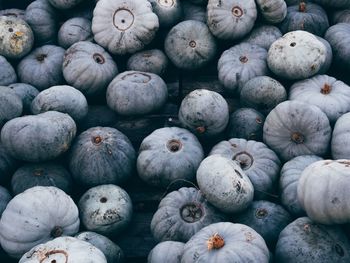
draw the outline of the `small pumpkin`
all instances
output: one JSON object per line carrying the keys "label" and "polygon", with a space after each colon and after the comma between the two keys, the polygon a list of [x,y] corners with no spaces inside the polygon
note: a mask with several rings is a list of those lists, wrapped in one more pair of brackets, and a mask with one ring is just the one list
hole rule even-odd
{"label": "small pumpkin", "polygon": [[2,86],[6,86],[13,83],[17,82],[17,76],[15,70],[11,64],[9,63],[5,57],[0,55],[0,85]]}
{"label": "small pumpkin", "polygon": [[0,130],[6,122],[17,117],[21,116],[23,109],[23,104],[21,99],[14,91],[7,87],[0,86]]}
{"label": "small pumpkin", "polygon": [[29,113],[30,112],[31,104],[33,100],[39,93],[39,91],[34,87],[28,84],[22,83],[15,83],[8,86],[11,89],[22,99],[23,108],[23,112],[25,113]]}
{"label": "small pumpkin", "polygon": [[149,253],[147,259],[147,263],[161,263],[165,262],[170,263],[181,263],[181,258],[183,253],[184,243],[176,241],[165,241],[156,245]]}
{"label": "small pumpkin", "polygon": [[274,24],[280,23],[281,22],[286,18],[287,14],[287,6],[284,0],[257,0],[256,2],[259,9],[262,15],[266,22]]}
{"label": "small pumpkin", "polygon": [[68,48],[75,43],[81,41],[90,41],[93,39],[93,35],[91,29],[91,21],[88,19],[81,17],[77,17],[69,19],[63,23],[58,32],[58,44],[62,47],[66,49]]}
{"label": "small pumpkin", "polygon": [[181,19],[182,13],[182,3],[178,0],[150,0],[149,2],[151,3],[153,10],[154,13],[158,16],[159,22],[160,27],[168,27],[173,25],[177,23]]}
{"label": "small pumpkin", "polygon": [[260,46],[268,50],[273,42],[282,37],[282,34],[278,27],[271,25],[260,25],[253,29],[250,33],[243,41],[244,42],[248,42],[248,43]]}
{"label": "small pumpkin", "polygon": [[338,118],[334,126],[331,142],[331,151],[333,159],[350,159],[349,142],[348,137],[350,133],[350,113],[347,113]]}
{"label": "small pumpkin", "polygon": [[12,198],[10,192],[4,187],[0,185],[0,218],[7,205]]}

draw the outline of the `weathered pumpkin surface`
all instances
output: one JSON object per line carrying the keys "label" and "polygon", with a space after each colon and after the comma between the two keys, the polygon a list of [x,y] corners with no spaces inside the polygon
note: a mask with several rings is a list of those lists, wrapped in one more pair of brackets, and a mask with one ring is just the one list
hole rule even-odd
{"label": "weathered pumpkin surface", "polygon": [[349,139],[350,133],[350,113],[345,113],[347,114],[342,115],[336,122],[333,130],[331,142],[331,151],[333,159],[350,159],[350,143]]}
{"label": "weathered pumpkin surface", "polygon": [[84,0],[48,0],[49,3],[53,6],[58,9],[69,9],[75,6]]}
{"label": "weathered pumpkin surface", "polygon": [[11,257],[20,258],[23,254],[36,245],[44,243],[52,239],[60,236],[73,235],[78,232],[80,223],[79,218],[78,209],[73,200],[61,190],[55,187],[47,187],[37,186],[29,189],[24,192],[17,195],[10,201],[2,215],[0,222],[0,242],[2,247]]}
{"label": "weathered pumpkin surface", "polygon": [[103,184],[119,184],[131,177],[136,158],[136,153],[129,139],[122,133],[116,129],[108,127],[93,127],[80,134],[74,142],[71,149],[69,159],[69,167],[73,177],[76,181],[84,185],[93,186]]}
{"label": "weathered pumpkin surface", "polygon": [[218,76],[219,80],[229,92],[233,92],[237,91],[240,92],[246,82],[251,79],[258,76],[263,76],[268,74],[268,70],[266,58],[267,58],[267,50],[259,46],[247,43],[241,43],[223,52],[218,62]]}
{"label": "weathered pumpkin surface", "polygon": [[273,42],[282,37],[282,34],[278,27],[271,25],[260,25],[253,29],[250,33],[243,41],[252,44],[260,46],[268,50]]}
{"label": "weathered pumpkin surface", "polygon": [[292,215],[297,216],[304,216],[305,212],[297,198],[297,189],[299,180],[304,169],[311,164],[317,161],[323,160],[322,158],[315,155],[303,155],[294,158],[284,164],[281,170],[279,183],[281,202],[284,206]]}
{"label": "weathered pumpkin surface", "polygon": [[108,262],[102,251],[97,248],[89,243],[73,237],[59,237],[53,240],[39,245],[34,247],[24,254],[18,263],[42,263],[44,262],[57,263],[107,263]]}
{"label": "weathered pumpkin surface", "polygon": [[324,160],[315,162],[310,165],[303,171],[298,183],[297,193],[299,202],[306,212],[309,218],[316,222],[323,224],[341,224],[350,223],[350,211],[349,192],[348,190],[350,186],[349,180],[350,174],[350,161],[346,159],[341,159],[337,160]]}
{"label": "weathered pumpkin surface", "polygon": [[284,160],[287,161],[299,155],[314,155],[323,156],[328,150],[331,137],[331,127],[327,116],[318,107],[301,102],[295,101],[286,101],[281,103],[272,110],[266,118],[264,125],[264,132],[263,134],[264,142]]}
{"label": "weathered pumpkin surface", "polygon": [[275,258],[276,262],[295,263],[299,262],[322,263],[336,262],[345,263],[350,261],[350,243],[347,237],[339,226],[327,226],[315,223],[307,217],[301,217],[289,224],[280,234],[276,247]]}
{"label": "weathered pumpkin surface", "polygon": [[254,187],[254,199],[261,199],[266,198],[266,194],[272,194],[274,185],[278,178],[280,166],[280,161],[276,154],[263,143],[251,140],[239,139],[233,138],[227,141],[223,141],[214,146],[209,154],[210,155],[218,154],[228,159],[236,161],[244,172],[249,178]]}
{"label": "weathered pumpkin surface", "polygon": [[150,0],[149,2],[151,3],[153,11],[158,17],[159,21],[159,26],[162,27],[168,27],[173,25],[180,21],[182,17],[182,4],[183,3],[178,0]]}
{"label": "weathered pumpkin surface", "polygon": [[33,100],[39,93],[39,91],[34,87],[28,84],[22,83],[15,83],[8,86],[10,88],[22,99],[23,108],[23,112],[25,113],[29,113],[30,111],[31,104]]}
{"label": "weathered pumpkin surface", "polygon": [[17,80],[17,76],[15,71],[11,64],[9,63],[5,57],[0,55],[0,85],[5,86],[16,82]]}
{"label": "weathered pumpkin surface", "polygon": [[228,123],[229,119],[229,112],[228,105],[226,101],[220,94],[216,92],[203,89],[198,89],[191,92],[182,100],[178,115],[179,119],[183,126],[191,131],[197,135],[211,137],[209,136],[214,136],[222,132],[226,127]]}
{"label": "weathered pumpkin surface", "polygon": [[5,187],[1,186],[0,187],[0,218],[7,205],[12,198],[10,193]]}
{"label": "weathered pumpkin surface", "polygon": [[252,29],[254,25],[255,21],[257,17],[257,10],[256,5],[254,0],[249,0],[245,1],[235,0],[224,1],[216,0],[209,0],[207,7],[207,23],[209,28],[213,35],[220,39],[232,40],[239,39],[243,37],[249,33]]}
{"label": "weathered pumpkin surface", "polygon": [[254,262],[269,263],[269,251],[263,238],[253,229],[247,226],[240,224],[235,224],[227,222],[222,222],[209,225],[201,230],[190,239],[185,245],[181,263],[203,262],[218,263],[226,262],[227,263],[237,263]]}
{"label": "weathered pumpkin surface", "polygon": [[259,9],[261,13],[265,20],[269,23],[275,24],[279,23],[283,21],[287,15],[287,6],[284,0],[257,0],[256,2]]}
{"label": "weathered pumpkin surface", "polygon": [[312,2],[323,5],[326,7],[339,8],[350,8],[350,1],[348,0],[335,0],[331,1],[325,0],[312,0]]}
{"label": "weathered pumpkin surface", "polygon": [[185,243],[180,242],[176,241],[165,241],[156,245],[149,253],[147,259],[147,263],[161,263],[165,262],[170,263],[180,263],[183,252],[183,250]]}
{"label": "weathered pumpkin surface", "polygon": [[18,159],[31,162],[36,162],[50,160],[55,158],[67,151],[76,133],[76,125],[73,119],[68,115],[63,113],[52,111],[47,112],[36,115],[30,115],[16,118],[11,120],[6,123],[1,131],[1,141],[8,153]]}
{"label": "weathered pumpkin surface", "polygon": [[18,162],[8,153],[3,145],[4,144],[0,142],[0,183],[3,184],[7,182],[11,177],[13,173],[17,168]]}
{"label": "weathered pumpkin surface", "polygon": [[23,104],[21,99],[14,91],[7,87],[1,86],[0,87],[0,130],[4,124],[8,121],[17,117],[21,116],[23,109]]}
{"label": "weathered pumpkin surface", "polygon": [[97,2],[94,12],[92,23],[92,33],[93,31],[95,41],[100,45],[105,48],[111,53],[121,55],[127,53],[133,53],[141,49],[152,41],[159,26],[159,21],[157,15],[153,13],[151,3],[146,0],[137,0],[133,1],[129,0],[117,0],[113,1],[105,0],[101,0]]}
{"label": "weathered pumpkin surface", "polygon": [[192,3],[188,1],[182,1],[181,4],[183,11],[183,20],[194,20],[206,23],[206,6],[197,5]]}
{"label": "weathered pumpkin surface", "polygon": [[91,188],[83,194],[78,203],[81,221],[87,230],[96,232],[103,235],[112,236],[118,234],[127,227],[131,220],[132,216],[132,202],[127,192],[118,186],[110,184],[108,185],[102,185]]}
{"label": "weathered pumpkin surface", "polygon": [[198,185],[203,195],[209,202],[220,210],[227,213],[234,213],[242,211],[250,205],[253,199],[254,193],[254,188],[249,178],[241,168],[239,164],[234,161],[217,154],[208,157],[203,160],[198,168],[196,177]]}
{"label": "weathered pumpkin surface", "polygon": [[219,212],[206,200],[201,191],[200,191],[193,187],[189,188],[184,187],[170,193],[162,199],[155,214],[154,215],[151,222],[151,231],[154,238],[159,242],[168,240],[186,242],[196,233],[205,226],[225,220],[224,215]]}
{"label": "weathered pumpkin surface", "polygon": [[80,17],[76,17],[68,20],[61,26],[58,32],[58,44],[62,47],[66,49],[68,48],[75,43],[81,41],[89,41],[93,40],[93,36],[91,28],[91,21],[88,19]]}

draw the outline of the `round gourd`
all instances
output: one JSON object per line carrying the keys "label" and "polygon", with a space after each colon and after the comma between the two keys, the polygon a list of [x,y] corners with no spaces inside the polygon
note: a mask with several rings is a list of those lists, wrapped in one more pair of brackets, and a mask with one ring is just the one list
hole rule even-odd
{"label": "round gourd", "polygon": [[79,4],[79,3],[83,1],[84,0],[48,0],[49,3],[53,6],[58,9],[69,9]]}
{"label": "round gourd", "polygon": [[23,112],[25,113],[29,113],[30,112],[31,104],[33,100],[39,93],[39,91],[34,87],[28,84],[22,83],[15,83],[8,86],[10,88],[22,99],[23,108]]}
{"label": "round gourd", "polygon": [[229,119],[229,112],[228,105],[226,101],[220,94],[216,92],[203,89],[198,89],[191,92],[182,100],[178,115],[178,117],[183,126],[191,131],[197,135],[208,137],[214,136],[222,132],[226,127],[228,123]]}
{"label": "round gourd", "polygon": [[1,216],[7,205],[12,198],[10,193],[9,192],[4,186],[3,188],[0,184],[0,219],[1,217]]}
{"label": "round gourd", "polygon": [[188,1],[182,1],[181,4],[183,11],[183,20],[194,20],[206,23],[206,6],[197,5],[192,3]]}
{"label": "round gourd", "polygon": [[163,79],[156,74],[137,71],[125,71],[115,77],[109,85],[106,93],[107,105],[113,110],[122,115],[144,115],[159,110],[165,103],[168,97],[168,91],[167,86]]}
{"label": "round gourd", "polygon": [[10,84],[15,83],[17,80],[17,76],[15,71],[11,64],[7,61],[5,57],[0,55],[0,86],[6,86]]}
{"label": "round gourd", "polygon": [[118,68],[112,57],[101,47],[99,45],[85,41],[77,42],[65,51],[63,62],[63,75],[68,84],[79,90],[89,97],[104,92],[111,81],[118,73]]}
{"label": "round gourd", "polygon": [[340,23],[350,23],[350,9],[346,9],[344,10],[337,10],[332,13],[331,14],[331,20],[333,25]]}
{"label": "round gourd", "polygon": [[254,195],[255,199],[262,199],[266,198],[266,194],[272,194],[273,187],[278,178],[280,166],[280,161],[276,154],[263,143],[252,140],[248,141],[244,139],[236,139],[234,138],[227,141],[223,141],[215,145],[210,152],[209,155],[219,154],[224,157],[235,161],[249,178],[254,187]]}
{"label": "round gourd", "polygon": [[21,98],[11,89],[7,87],[1,86],[0,87],[0,130],[6,122],[17,117],[21,116],[23,109],[23,104]]}
{"label": "round gourd", "polygon": [[46,262],[55,263],[95,263],[107,263],[106,257],[104,255],[99,249],[89,243],[76,238],[70,237],[59,237],[51,241],[37,245],[24,254],[18,263],[42,263]]}
{"label": "round gourd", "polygon": [[203,160],[198,168],[196,177],[198,185],[202,193],[209,202],[220,210],[226,213],[234,213],[242,211],[250,205],[253,199],[254,193],[254,188],[249,178],[240,167],[238,163],[234,161],[216,154],[208,157]]}
{"label": "round gourd", "polygon": [[184,243],[176,241],[165,241],[156,245],[149,253],[147,259],[147,263],[161,263],[165,262],[170,263],[181,263],[181,258],[183,253]]}
{"label": "round gourd", "polygon": [[344,224],[350,222],[350,210],[349,195],[347,189],[349,188],[350,166],[350,161],[346,159],[340,159],[338,160],[323,160],[315,162],[310,165],[303,171],[298,183],[297,193],[299,202],[306,212],[309,218],[316,222],[323,224]]}
{"label": "round gourd", "polygon": [[282,34],[278,27],[271,25],[261,25],[259,26],[258,26],[250,32],[250,34],[242,41],[252,44],[260,46],[268,50],[273,42],[282,37]]}
{"label": "round gourd", "polygon": [[331,129],[329,121],[325,113],[322,112],[318,107],[304,103],[295,101],[286,101],[281,103],[272,110],[266,118],[264,125],[263,139],[266,144],[280,156],[283,160],[287,161],[299,155],[316,155],[323,156],[328,150],[331,137]]}
{"label": "round gourd", "polygon": [[0,16],[8,16],[18,18],[25,20],[25,10],[14,8],[10,8],[6,9],[0,10]]}
{"label": "round gourd", "polygon": [[0,242],[2,247],[11,257],[20,258],[23,254],[36,245],[41,244],[60,236],[73,235],[78,232],[80,223],[79,219],[78,208],[70,197],[61,190],[55,187],[48,187],[36,186],[29,189],[22,193],[15,196],[8,204],[2,215],[0,222]]}
{"label": "round gourd", "polygon": [[350,1],[348,0],[335,0],[331,1],[325,0],[312,0],[312,2],[322,5],[327,6],[325,7],[338,8],[350,8]]}
{"label": "round gourd", "polygon": [[331,142],[331,151],[333,159],[350,159],[349,141],[348,138],[350,134],[350,113],[345,113],[347,114],[342,115],[336,122],[333,130]]}
{"label": "round gourd", "polygon": [[133,53],[141,49],[152,41],[159,26],[158,16],[154,12],[153,14],[151,3],[146,0],[116,0],[111,2],[110,0],[99,0],[96,5],[93,16],[92,25],[92,31],[96,42],[103,47],[107,49],[110,53],[120,55],[127,53]]}
{"label": "round gourd", "polygon": [[151,3],[153,11],[158,17],[160,27],[168,27],[173,25],[177,23],[181,19],[182,13],[182,3],[178,0],[150,0],[149,2]]}
{"label": "round gourd", "polygon": [[335,262],[344,263],[349,262],[350,258],[349,252],[350,250],[350,243],[343,231],[339,226],[327,226],[315,223],[306,217],[301,217],[289,224],[280,234],[276,247],[275,258],[276,262],[295,263],[299,262],[318,263],[324,263]]}
{"label": "round gourd", "polygon": [[18,163],[17,162],[6,150],[2,143],[0,141],[0,184],[2,184],[7,183],[13,174],[13,173],[17,168]]}
{"label": "round gourd", "polygon": [[110,184],[111,185],[102,185],[91,188],[83,194],[78,203],[81,221],[87,230],[96,232],[100,234],[110,236],[118,234],[127,227],[131,220],[132,214],[132,202],[127,192],[118,186]]}
{"label": "round gourd", "polygon": [[137,168],[138,174],[142,180],[154,186],[167,187],[173,182],[180,180],[184,180],[193,181],[198,167],[204,156],[204,151],[196,136],[185,129],[174,127],[164,127],[156,130],[146,137],[142,142],[139,149],[139,154],[137,160]]}
{"label": "round gourd", "polygon": [[212,224],[204,228],[191,238],[191,240],[185,244],[181,263],[209,262],[212,263],[237,263],[254,262],[269,263],[269,251],[264,240],[256,231],[249,227],[241,224],[235,224],[227,222],[222,222],[220,223]]}
{"label": "round gourd", "polygon": [[76,125],[73,119],[68,115],[63,113],[52,111],[47,112],[36,115],[30,115],[16,118],[11,120],[6,123],[1,131],[1,141],[9,154],[18,159],[31,162],[37,162],[51,160],[58,157],[69,149],[70,145],[76,134]]}
{"label": "round gourd", "polygon": [[274,24],[280,23],[281,22],[286,18],[287,14],[287,6],[284,0],[257,0],[256,2],[259,9],[262,15],[266,22]]}
{"label": "round gourd", "polygon": [[66,49],[68,48],[75,43],[81,41],[90,41],[93,39],[93,35],[91,29],[91,21],[88,19],[81,17],[76,17],[68,20],[64,23],[63,23],[58,32],[58,44],[62,47]]}
{"label": "round gourd", "polygon": [[151,223],[151,233],[157,242],[168,240],[186,242],[196,233],[201,229],[207,225],[225,220],[225,217],[220,213],[211,205],[210,205],[201,192],[195,188],[188,188],[184,187],[170,193],[162,199],[158,207],[158,209],[153,216]]}
{"label": "round gourd", "polygon": [[93,186],[103,184],[119,184],[131,177],[136,158],[135,150],[127,137],[116,129],[108,127],[94,127],[85,131],[78,136],[71,148],[69,159],[69,167],[73,177],[76,181],[84,185]]}
{"label": "round gourd", "polygon": [[209,28],[213,35],[220,39],[230,40],[234,40],[239,39],[243,37],[249,33],[252,29],[254,25],[255,21],[257,17],[257,10],[256,5],[254,0],[249,0],[245,1],[235,0],[222,1],[218,0],[209,0],[207,7],[207,23]]}
{"label": "round gourd", "polygon": [[246,82],[251,79],[258,76],[263,76],[268,74],[268,69],[266,61],[267,55],[267,50],[259,46],[247,43],[242,43],[237,45],[236,45],[227,50],[223,52],[218,62],[218,76],[219,80],[227,91],[232,92],[238,91],[238,94]]}

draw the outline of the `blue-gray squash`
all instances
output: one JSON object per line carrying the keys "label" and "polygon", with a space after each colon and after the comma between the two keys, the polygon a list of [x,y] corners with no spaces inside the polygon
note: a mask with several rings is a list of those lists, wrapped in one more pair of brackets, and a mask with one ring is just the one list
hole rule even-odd
{"label": "blue-gray squash", "polygon": [[17,160],[12,157],[6,150],[2,143],[0,141],[0,184],[3,184],[8,182],[13,174],[13,173],[17,168],[18,164]]}
{"label": "blue-gray squash", "polygon": [[206,6],[205,6],[194,4],[189,1],[183,1],[181,3],[183,11],[183,20],[194,20],[206,23]]}
{"label": "blue-gray squash", "polygon": [[346,113],[340,117],[339,118],[335,123],[332,135],[331,144],[331,151],[333,159],[350,159],[350,143],[348,139],[350,134],[350,113]]}
{"label": "blue-gray squash", "polygon": [[0,55],[0,85],[2,86],[6,86],[13,83],[17,82],[17,76],[15,70],[11,64],[9,63],[5,57]]}
{"label": "blue-gray squash", "polygon": [[8,121],[17,117],[21,116],[23,109],[23,104],[21,99],[13,90],[8,87],[0,86],[0,130],[4,124]]}
{"label": "blue-gray squash", "polygon": [[172,26],[178,22],[180,21],[182,14],[182,2],[178,0],[150,0],[149,2],[151,3],[153,11],[158,17],[160,27],[168,27]]}
{"label": "blue-gray squash", "polygon": [[256,3],[265,21],[272,24],[277,24],[281,22],[286,18],[287,14],[287,6],[284,0],[256,0]]}
{"label": "blue-gray squash", "polygon": [[273,42],[277,40],[278,38],[282,37],[282,34],[278,27],[271,25],[259,25],[251,31],[249,35],[242,41],[244,42],[248,42],[248,43],[260,46],[268,50]]}
{"label": "blue-gray squash", "polygon": [[49,3],[53,6],[58,9],[69,9],[79,4],[79,3],[83,1],[84,0],[48,0]]}
{"label": "blue-gray squash", "polygon": [[332,13],[331,14],[331,21],[333,25],[340,23],[350,23],[350,9],[345,9],[343,10],[336,10]]}
{"label": "blue-gray squash", "polygon": [[312,0],[312,2],[322,5],[326,6],[324,7],[335,8],[350,8],[350,1],[348,0],[331,0],[333,1],[325,0]]}
{"label": "blue-gray squash", "polygon": [[20,9],[16,8],[7,8],[9,9],[4,9],[0,10],[0,16],[8,16],[17,18],[21,18],[21,19],[25,20],[25,10]]}
{"label": "blue-gray squash", "polygon": [[7,205],[12,198],[10,192],[4,187],[0,185],[0,218]]}
{"label": "blue-gray squash", "polygon": [[149,253],[147,259],[147,263],[165,263],[163,262],[172,263],[181,263],[181,259],[183,252],[183,250],[185,243],[177,241],[163,241],[165,242],[161,242],[154,247]]}
{"label": "blue-gray squash", "polygon": [[93,37],[91,29],[91,21],[88,19],[80,17],[76,17],[68,20],[64,23],[63,23],[58,32],[58,44],[62,47],[66,49],[68,48],[75,43],[81,41],[92,41]]}
{"label": "blue-gray squash", "polygon": [[30,113],[31,104],[33,100],[39,93],[39,91],[34,87],[28,84],[24,83],[15,83],[8,86],[10,88],[22,99],[23,108],[23,112],[26,113]]}

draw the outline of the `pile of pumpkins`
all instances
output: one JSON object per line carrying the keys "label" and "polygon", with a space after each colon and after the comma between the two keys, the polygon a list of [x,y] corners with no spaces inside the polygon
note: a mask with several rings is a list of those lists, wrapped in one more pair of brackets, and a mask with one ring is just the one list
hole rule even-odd
{"label": "pile of pumpkins", "polygon": [[[177,181],[187,181],[191,187],[182,187],[169,193],[162,199],[150,225],[151,232],[158,244],[148,254],[148,263],[185,263],[274,262],[278,263],[315,262],[350,262],[350,242],[347,225],[350,221],[350,86],[330,74],[335,67],[347,73],[350,69],[350,0],[344,0],[112,0],[44,0],[24,1],[24,9],[15,8],[18,1],[2,0],[0,4],[0,204],[0,243],[2,252],[22,263],[125,262],[126,254],[110,239],[123,234],[132,219],[132,199],[122,187],[136,173],[146,184],[165,189]],[[148,135],[137,149],[124,134],[112,126],[116,116],[142,116],[160,111],[167,101],[169,91],[163,75],[173,67],[187,74],[215,63],[219,80],[227,94],[238,97],[243,107],[231,112],[223,95],[209,89],[196,89],[183,98],[178,112],[179,126],[159,128]],[[224,134],[226,138],[207,151],[202,144]],[[83,187],[86,191],[78,197],[74,196],[75,187]],[[90,104],[97,97],[104,97],[104,105]],[[228,49],[220,52],[220,46],[227,45]],[[155,43],[163,48],[150,48]]]}

